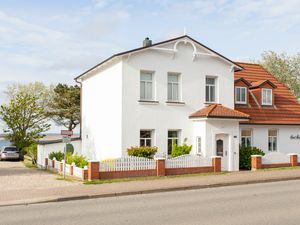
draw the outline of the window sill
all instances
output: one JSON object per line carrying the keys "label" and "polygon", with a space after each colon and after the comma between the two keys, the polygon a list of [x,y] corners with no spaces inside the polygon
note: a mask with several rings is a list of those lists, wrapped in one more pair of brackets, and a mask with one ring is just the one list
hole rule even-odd
{"label": "window sill", "polygon": [[217,102],[205,102],[204,104],[206,105],[215,104],[220,104]]}
{"label": "window sill", "polygon": [[159,104],[159,101],[147,100],[139,100],[137,101],[141,104],[154,105],[155,105]]}
{"label": "window sill", "polygon": [[166,103],[167,105],[176,106],[184,106],[185,104],[185,102],[177,102],[167,101]]}

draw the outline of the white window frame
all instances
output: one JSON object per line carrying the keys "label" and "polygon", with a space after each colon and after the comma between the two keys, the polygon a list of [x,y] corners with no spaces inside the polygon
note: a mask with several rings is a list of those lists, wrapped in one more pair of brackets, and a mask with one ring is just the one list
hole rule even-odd
{"label": "white window frame", "polygon": [[196,139],[196,154],[198,155],[202,155],[202,143],[201,136],[197,136]]}
{"label": "white window frame", "polygon": [[[180,73],[170,72],[168,72],[167,83],[167,101],[170,102],[180,102],[181,100],[181,78]],[[174,95],[173,90],[175,89],[173,89],[175,84],[177,84],[178,88],[178,99],[174,99]],[[169,82],[169,75],[176,75],[178,79],[178,82]],[[171,86],[172,92],[172,98],[169,98],[169,84],[171,84],[172,88]]]}
{"label": "white window frame", "polygon": [[[205,102],[208,103],[217,103],[217,77],[211,76],[206,76],[205,79]],[[211,101],[211,91],[210,87],[214,87],[214,93],[215,91],[214,96],[215,97],[214,101]],[[206,80],[207,78],[214,79],[215,83],[214,81],[214,84],[207,84]],[[207,100],[206,92],[206,88],[209,87],[209,100]]]}
{"label": "white window frame", "polygon": [[[273,90],[269,88],[262,88],[262,105],[272,105],[273,103]],[[266,102],[266,99],[264,99],[264,93],[265,91],[270,92],[270,96],[271,94],[270,98],[271,102]]]}
{"label": "white window frame", "polygon": [[[247,89],[246,87],[242,87],[239,86],[235,87],[235,103],[238,104],[247,104]],[[237,98],[237,89],[241,89],[240,92],[240,99],[242,98],[242,94],[241,90],[244,90],[245,94],[245,101],[238,101]]]}
{"label": "white window frame", "polygon": [[[169,143],[169,139],[170,141],[171,139],[173,144],[173,140],[177,140],[177,144],[179,147],[180,143],[180,133],[181,135],[180,131],[182,130],[169,129],[171,130],[168,130],[167,139],[167,144]],[[177,137],[169,137],[169,133],[170,131],[174,131],[177,132]],[[169,154],[168,151],[168,145],[167,148],[167,154]]]}
{"label": "white window frame", "polygon": [[[155,95],[154,91],[154,87],[155,83],[154,82],[154,73],[153,71],[149,71],[141,70],[140,73],[140,100],[151,101],[153,101],[155,98],[154,93]],[[142,82],[143,83],[145,84],[144,86],[146,87],[146,84],[152,84],[151,85],[151,98],[147,98],[146,95],[146,89],[144,89],[144,96],[146,97],[142,98],[141,93]],[[142,80],[142,74],[150,74],[151,76],[151,81],[147,80]]]}
{"label": "white window frame", "polygon": [[[245,138],[245,139],[250,138],[250,146],[247,145],[247,141],[244,142],[246,143],[245,147],[249,147],[253,146],[253,138],[252,129],[250,129],[244,128],[246,129],[241,129],[240,138],[240,143],[242,146],[242,139]],[[242,136],[242,131],[245,130],[250,131],[250,136]]]}
{"label": "white window frame", "polygon": [[[268,151],[271,152],[277,152],[278,150],[278,129],[268,129]],[[276,131],[276,136],[271,136],[269,135],[269,131]],[[274,150],[273,142],[274,144],[274,140],[276,140],[276,146]],[[271,144],[272,142],[271,146],[271,150],[269,147],[270,147],[269,144],[271,138]]]}
{"label": "white window frame", "polygon": [[153,139],[154,134],[153,136],[154,131],[150,129],[141,129],[140,132],[141,133],[143,131],[149,131],[150,133],[150,138],[143,138],[142,139],[141,134],[139,134],[139,142],[140,147],[142,147],[140,144],[141,144],[141,140],[144,140],[144,145],[142,146],[147,146],[146,144],[147,140],[150,140],[151,143],[150,146],[155,146],[153,144],[154,138]]}

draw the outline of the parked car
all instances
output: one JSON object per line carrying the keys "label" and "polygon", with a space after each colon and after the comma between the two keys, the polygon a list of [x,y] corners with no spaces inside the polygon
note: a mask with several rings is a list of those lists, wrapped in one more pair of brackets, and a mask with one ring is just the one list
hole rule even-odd
{"label": "parked car", "polygon": [[22,154],[21,154],[17,148],[18,147],[12,146],[6,146],[8,147],[3,147],[0,151],[0,161],[3,160],[22,160],[23,158]]}

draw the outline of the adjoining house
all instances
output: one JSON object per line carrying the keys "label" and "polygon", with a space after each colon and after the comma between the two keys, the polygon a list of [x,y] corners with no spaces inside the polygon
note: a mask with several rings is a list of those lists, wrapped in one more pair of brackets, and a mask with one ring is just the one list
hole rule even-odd
{"label": "adjoining house", "polygon": [[285,153],[300,152],[300,105],[289,89],[259,65],[234,62],[209,48],[190,37],[186,35],[154,44],[147,38],[143,43],[143,47],[114,55],[77,77],[76,81],[81,83],[82,91],[81,107],[82,113],[82,152],[90,159],[100,160],[125,156],[129,147],[146,145],[157,146],[160,155],[170,155],[172,140],[181,145],[186,138],[187,144],[193,145],[192,154],[200,154],[206,157],[217,155],[222,157],[222,170],[235,171],[239,169],[239,144],[257,146],[267,153],[275,151]]}

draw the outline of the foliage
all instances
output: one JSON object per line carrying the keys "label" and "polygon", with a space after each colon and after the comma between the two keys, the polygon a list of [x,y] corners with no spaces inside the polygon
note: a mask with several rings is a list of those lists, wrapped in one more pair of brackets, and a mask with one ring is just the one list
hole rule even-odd
{"label": "foliage", "polygon": [[64,153],[60,151],[56,152],[53,152],[49,153],[49,159],[53,160],[54,158],[58,161],[60,161],[64,159]]}
{"label": "foliage", "polygon": [[185,139],[183,145],[181,146],[179,146],[175,143],[173,143],[171,156],[174,157],[176,157],[182,155],[189,154],[191,152],[192,146],[193,145],[188,146],[186,143],[187,139]]}
{"label": "foliage", "polygon": [[32,144],[28,147],[26,149],[26,153],[31,159],[33,165],[36,165],[37,161],[37,144],[33,143],[35,144]]}
{"label": "foliage", "polygon": [[240,169],[245,169],[250,170],[251,168],[251,155],[260,155],[264,156],[266,154],[263,151],[255,147],[247,146],[249,147],[241,146],[240,145],[239,162]]}
{"label": "foliage", "polygon": [[66,152],[72,154],[74,153],[74,147],[71,143],[67,143],[69,144],[66,144]]}
{"label": "foliage", "polygon": [[300,70],[300,53],[297,54],[293,56],[289,56],[285,53],[283,53],[279,54],[272,51],[265,51],[262,55],[262,60],[258,62],[272,74],[280,81],[286,84],[291,90],[297,98],[300,98],[300,82],[299,78]]}
{"label": "foliage", "polygon": [[88,162],[85,156],[81,155],[78,155],[77,153],[74,155],[68,155],[67,153],[67,163],[70,164],[74,162],[77,167],[83,168],[88,165]]}
{"label": "foliage", "polygon": [[151,159],[153,159],[158,149],[157,147],[147,146],[142,146],[140,147],[132,147],[128,149],[127,150],[129,156],[143,157]]}
{"label": "foliage", "polygon": [[26,93],[20,92],[11,98],[9,103],[1,105],[0,112],[0,117],[5,123],[7,128],[4,131],[6,138],[16,146],[21,151],[32,144],[36,143],[39,139],[43,137],[42,133],[50,129],[50,124],[47,123],[47,118],[46,113],[44,108],[38,104],[38,98],[30,93]]}
{"label": "foliage", "polygon": [[61,126],[65,126],[68,130],[73,130],[80,122],[80,89],[79,85],[69,86],[65,84],[58,84],[54,89],[54,95],[52,100],[50,104],[50,107],[49,116],[53,118],[53,119],[57,124]]}

